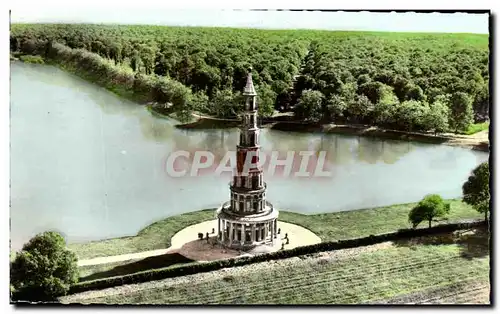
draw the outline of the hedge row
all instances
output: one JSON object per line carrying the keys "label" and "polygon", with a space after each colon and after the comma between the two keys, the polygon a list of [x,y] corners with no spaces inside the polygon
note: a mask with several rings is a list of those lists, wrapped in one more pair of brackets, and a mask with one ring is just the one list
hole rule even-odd
{"label": "hedge row", "polygon": [[[60,65],[64,68],[73,72],[84,78],[113,91],[118,94],[135,101],[144,102],[172,103],[181,108],[186,107],[191,100],[192,94],[190,89],[179,82],[167,77],[155,75],[148,75],[136,73],[130,69],[116,64],[112,61],[96,54],[83,49],[73,49],[56,42],[49,42],[39,41],[35,52],[47,60]],[[28,53],[31,51],[26,51],[21,48],[21,53]]]}
{"label": "hedge row", "polygon": [[430,228],[414,229],[401,229],[395,232],[353,239],[327,242],[323,242],[318,244],[298,247],[292,249],[246,257],[221,260],[204,263],[197,263],[176,267],[171,267],[145,271],[127,275],[114,277],[79,283],[75,285],[71,288],[69,293],[72,294],[90,290],[98,290],[128,284],[134,284],[157,280],[218,270],[224,268],[237,267],[255,263],[289,258],[309,254],[327,251],[332,251],[376,244],[388,241],[392,241],[411,238],[472,228],[484,225],[485,221],[468,222],[438,225]]}

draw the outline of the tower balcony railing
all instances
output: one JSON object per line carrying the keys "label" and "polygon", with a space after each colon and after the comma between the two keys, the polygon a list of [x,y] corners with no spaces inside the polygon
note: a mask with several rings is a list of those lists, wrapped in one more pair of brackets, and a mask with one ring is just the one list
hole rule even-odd
{"label": "tower balcony railing", "polygon": [[222,204],[220,208],[217,212],[221,211],[226,212],[230,212],[232,215],[245,217],[246,216],[257,216],[266,215],[266,214],[271,212],[274,210],[274,206],[269,202],[266,199],[265,203],[266,207],[265,210],[263,210],[259,212],[249,212],[245,213],[241,212],[233,212],[231,209],[231,201],[227,201]]}
{"label": "tower balcony railing", "polygon": [[235,192],[251,194],[259,193],[267,189],[267,183],[265,182],[261,185],[263,186],[258,188],[252,189],[254,188],[250,189],[245,188],[237,187],[234,185],[234,181],[232,181],[228,183],[230,190],[231,190]]}

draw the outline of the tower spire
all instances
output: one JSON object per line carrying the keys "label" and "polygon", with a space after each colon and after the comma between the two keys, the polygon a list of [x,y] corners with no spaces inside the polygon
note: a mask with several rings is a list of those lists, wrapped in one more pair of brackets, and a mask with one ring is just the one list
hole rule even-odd
{"label": "tower spire", "polygon": [[257,95],[253,84],[252,75],[252,69],[251,65],[248,69],[248,72],[246,85],[244,89],[243,95],[250,96],[255,96]]}

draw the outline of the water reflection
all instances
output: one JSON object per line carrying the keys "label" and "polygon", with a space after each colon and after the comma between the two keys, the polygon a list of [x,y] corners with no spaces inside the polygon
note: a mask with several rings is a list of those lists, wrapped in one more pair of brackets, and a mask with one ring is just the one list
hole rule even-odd
{"label": "water reflection", "polygon": [[351,148],[353,143],[354,143],[353,139],[330,134],[327,134],[320,136],[320,141],[317,147],[316,151],[326,151],[326,160],[328,163],[337,165],[337,166],[349,163],[352,161],[353,154]]}
{"label": "water reflection", "polygon": [[158,119],[153,116],[149,113],[138,115],[141,131],[145,139],[153,141],[159,143],[165,143],[171,140],[178,141],[182,138],[185,139],[189,139],[186,135],[182,135],[182,133],[176,131],[173,127],[174,121],[169,120],[165,119]]}
{"label": "water reflection", "polygon": [[413,150],[415,146],[410,142],[398,142],[387,140],[382,142],[382,147],[383,155],[382,159],[384,163],[389,164],[393,164],[400,160],[404,156],[409,153]]}
{"label": "water reflection", "polygon": [[358,160],[371,164],[376,164],[380,162],[387,164],[394,164],[404,156],[409,153],[414,149],[415,145],[409,142],[384,140],[375,140],[371,138],[358,137],[357,140],[357,156]]}

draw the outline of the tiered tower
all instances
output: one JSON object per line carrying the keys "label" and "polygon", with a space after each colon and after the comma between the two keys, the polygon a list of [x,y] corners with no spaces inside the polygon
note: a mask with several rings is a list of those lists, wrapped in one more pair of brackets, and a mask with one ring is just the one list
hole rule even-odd
{"label": "tiered tower", "polygon": [[[217,211],[218,225],[218,238],[220,243],[228,247],[241,249],[250,248],[264,244],[275,244],[277,237],[277,226],[278,210],[273,207],[271,203],[266,200],[266,184],[263,180],[263,174],[262,167],[258,165],[260,147],[259,142],[259,129],[257,125],[257,113],[256,92],[254,87],[250,68],[243,94],[246,98],[243,120],[240,129],[240,138],[236,153],[237,163],[232,182],[230,184],[230,201],[223,204]],[[248,155],[251,161],[246,159]],[[245,162],[248,163],[245,169]]]}

